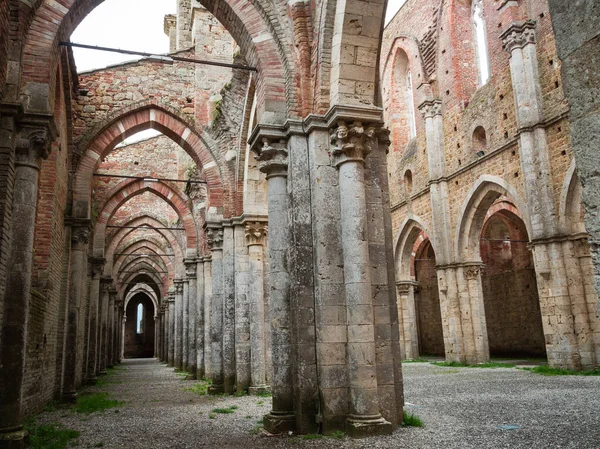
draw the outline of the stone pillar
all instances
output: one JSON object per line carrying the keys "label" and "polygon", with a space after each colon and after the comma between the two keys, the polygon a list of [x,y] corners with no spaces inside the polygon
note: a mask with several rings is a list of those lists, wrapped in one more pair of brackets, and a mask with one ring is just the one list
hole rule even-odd
{"label": "stone pillar", "polygon": [[211,250],[212,258],[212,268],[211,272],[212,284],[212,296],[211,311],[210,334],[211,360],[211,376],[212,384],[209,390],[209,394],[219,394],[224,392],[223,363],[222,341],[223,335],[223,229],[218,227],[209,227],[207,230],[207,244]]}
{"label": "stone pillar", "polygon": [[197,355],[196,346],[197,340],[196,336],[197,328],[197,268],[196,259],[186,259],[184,261],[186,268],[186,275],[188,283],[188,347],[188,374],[187,378],[190,380],[197,379]]}
{"label": "stone pillar", "polygon": [[242,219],[236,217],[234,231],[235,253],[235,344],[236,392],[247,391],[251,384],[251,351],[250,322],[249,289],[248,248],[246,245],[245,236],[245,227],[241,224]]}
{"label": "stone pillar", "polygon": [[204,258],[198,258],[196,264],[197,295],[196,298],[196,323],[195,327],[196,331],[196,379],[204,379],[205,375],[204,333],[204,312],[205,308],[204,299],[205,295],[204,272]]}
{"label": "stone pillar", "polygon": [[16,143],[15,156],[14,191],[12,206],[12,217],[13,223],[9,261],[6,272],[5,295],[3,299],[4,306],[0,355],[0,431],[0,446],[5,447],[23,447],[25,434],[22,429],[23,416],[22,403],[22,389],[24,381],[27,332],[33,258],[33,245],[37,207],[39,174],[42,160],[48,157],[52,138],[48,125],[23,129]]}
{"label": "stone pillar", "polygon": [[293,386],[293,366],[290,291],[290,278],[288,261],[291,238],[289,219],[287,184],[288,153],[285,141],[271,144],[265,137],[262,142],[262,147],[255,147],[253,151],[258,152],[259,170],[267,175],[269,223],[270,231],[268,237],[270,268],[269,272],[272,361],[273,371],[272,383],[273,403],[271,412],[264,417],[265,429],[271,433],[281,433],[295,430],[295,420]]}
{"label": "stone pillar", "polygon": [[109,289],[108,330],[107,353],[107,368],[113,368],[115,361],[114,345],[115,337],[115,312],[117,296],[117,291],[112,285]]}
{"label": "stone pillar", "polygon": [[100,298],[101,293],[100,286],[100,282],[105,260],[102,258],[96,258],[90,257],[89,262],[91,266],[91,279],[89,291],[87,326],[87,358],[86,383],[92,385],[96,383],[96,377],[99,371],[99,356],[98,352],[99,346],[99,320]]}
{"label": "stone pillar", "polygon": [[418,285],[414,280],[396,281],[398,304],[398,312],[400,319],[399,323],[400,327],[401,338],[403,342],[403,359],[408,360],[418,359],[420,355],[419,346],[419,341],[416,310],[415,305],[415,290]]}
{"label": "stone pillar", "polygon": [[234,255],[234,229],[229,222],[223,228],[223,332],[222,336],[223,366],[223,384],[224,392],[230,394],[234,393],[236,373],[235,346],[235,281],[234,268],[235,264]]}
{"label": "stone pillar", "polygon": [[183,280],[179,279],[174,279],[175,291],[175,295],[174,326],[174,364],[176,370],[182,370],[183,366],[183,332],[182,328],[183,316]]}
{"label": "stone pillar", "polygon": [[124,359],[125,341],[124,342],[125,337],[125,333],[127,317],[125,313],[125,311],[123,311],[122,316],[122,322],[120,328],[120,360]]}
{"label": "stone pillar", "polygon": [[99,318],[98,326],[99,330],[98,343],[98,370],[99,374],[106,374],[106,368],[108,363],[107,356],[108,326],[109,293],[110,285],[113,283],[111,278],[102,278],[100,291]]}
{"label": "stone pillar", "polygon": [[212,306],[212,293],[213,289],[212,278],[212,255],[204,256],[203,279],[204,277],[204,372],[204,377],[207,379],[213,379],[212,366]]}
{"label": "stone pillar", "polygon": [[267,234],[267,225],[263,222],[252,222],[246,224],[245,233],[248,250],[248,271],[250,284],[248,290],[250,306],[250,342],[251,352],[250,356],[251,366],[251,382],[249,390],[250,395],[267,392],[269,388],[266,383],[265,336],[264,289],[264,254],[263,250]]}
{"label": "stone pillar", "polygon": [[115,311],[114,332],[115,334],[113,354],[114,360],[114,364],[117,364],[121,362],[121,354],[120,350],[121,346],[121,326],[122,318],[123,300],[117,297],[115,301]]}
{"label": "stone pillar", "polygon": [[367,212],[364,169],[365,158],[372,149],[372,141],[376,139],[376,130],[372,127],[365,128],[361,122],[357,121],[348,126],[344,121],[338,121],[335,133],[336,146],[331,150],[339,173],[339,180],[341,211],[341,233],[343,250],[345,286],[347,307],[347,350],[350,381],[350,410],[346,427],[349,435],[358,436],[392,433],[392,425],[381,416],[379,409],[379,398],[377,380],[377,372],[371,275],[367,221]]}
{"label": "stone pillar", "polygon": [[192,46],[192,34],[191,30],[192,26],[192,4],[191,0],[177,0],[177,29],[176,33],[177,39],[177,43],[176,47],[177,51],[188,49]]}
{"label": "stone pillar", "polygon": [[175,289],[172,287],[169,291],[168,297],[169,319],[168,344],[169,348],[168,357],[168,366],[173,367],[175,366],[175,313],[176,315],[175,306]]}
{"label": "stone pillar", "polygon": [[189,315],[189,283],[187,278],[184,278],[182,285],[183,289],[182,298],[182,324],[181,328],[182,338],[182,371],[188,371],[189,349],[189,330],[190,326]]}

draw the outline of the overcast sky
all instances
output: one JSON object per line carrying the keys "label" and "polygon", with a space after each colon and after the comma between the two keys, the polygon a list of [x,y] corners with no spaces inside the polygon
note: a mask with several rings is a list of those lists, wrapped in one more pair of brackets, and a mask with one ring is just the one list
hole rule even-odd
{"label": "overcast sky", "polygon": [[[146,52],[158,54],[169,52],[169,40],[163,31],[163,19],[166,14],[174,14],[176,10],[176,0],[143,0],[143,7],[140,8],[140,0],[105,0],[86,17],[71,36],[72,42]],[[89,50],[74,49],[78,72],[105,67],[109,65],[136,59],[135,56]],[[390,20],[406,0],[389,0],[386,22]]]}

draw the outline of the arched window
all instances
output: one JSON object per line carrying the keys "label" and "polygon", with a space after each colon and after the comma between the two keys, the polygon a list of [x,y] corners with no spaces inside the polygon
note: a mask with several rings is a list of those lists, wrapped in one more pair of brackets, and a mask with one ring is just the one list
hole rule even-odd
{"label": "arched window", "polygon": [[414,95],[412,79],[412,73],[408,69],[406,79],[406,100],[408,108],[409,134],[410,139],[416,137],[416,125],[415,116],[414,99]]}
{"label": "arched window", "polygon": [[487,138],[485,129],[481,126],[478,126],[473,133],[472,142],[472,146],[473,150],[477,155],[479,157],[485,155],[485,151],[487,147]]}
{"label": "arched window", "polygon": [[472,5],[472,16],[471,14],[474,29],[474,33],[476,52],[476,57],[478,69],[478,85],[481,86],[486,84],[490,78],[490,68],[486,29],[483,6],[483,0],[473,0]]}
{"label": "arched window", "polygon": [[136,333],[138,334],[142,334],[143,332],[143,325],[142,327],[143,320],[144,308],[142,304],[140,303],[137,308],[136,327]]}
{"label": "arched window", "polygon": [[411,170],[407,170],[405,173],[404,178],[404,183],[405,191],[407,195],[410,195],[412,191],[413,182],[412,178],[412,174]]}

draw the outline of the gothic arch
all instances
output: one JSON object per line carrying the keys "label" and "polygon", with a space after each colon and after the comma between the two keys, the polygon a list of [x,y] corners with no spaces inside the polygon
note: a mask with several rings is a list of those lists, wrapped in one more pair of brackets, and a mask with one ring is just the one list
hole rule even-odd
{"label": "gothic arch", "polygon": [[[156,270],[150,265],[144,262],[140,262],[133,268],[136,268],[135,272],[129,273],[120,272],[119,276],[125,274],[125,277],[117,278],[116,282],[118,290],[123,292],[124,296],[130,290],[131,286],[139,282],[136,280],[141,279],[154,284],[156,287],[155,291],[159,294],[162,290],[162,297],[166,294],[168,290],[167,280],[162,278],[155,272]],[[143,275],[142,272],[146,272]]]}
{"label": "gothic arch", "polygon": [[[264,111],[271,114],[264,114],[267,122],[284,121],[286,109],[294,110],[297,106],[296,92],[290,83],[284,82],[293,71],[293,65],[286,60],[285,53],[288,47],[281,33],[281,27],[273,15],[268,13],[260,1],[244,2],[229,0],[200,0],[200,3],[212,13],[230,33],[239,46],[248,63],[258,68],[258,86],[261,117]],[[31,95],[35,92],[44,92],[46,105],[38,106],[38,109],[52,110],[52,92],[57,71],[57,63],[59,50],[58,41],[69,37],[82,20],[103,0],[42,0],[31,16],[31,24],[26,33],[22,59],[23,67],[21,85],[24,96]]]}
{"label": "gothic arch", "polygon": [[573,234],[586,233],[585,226],[582,215],[582,198],[583,188],[578,176],[574,158],[565,176],[561,192],[559,210],[559,225],[561,232],[568,234]]}
{"label": "gothic arch", "polygon": [[73,196],[73,206],[74,214],[78,217],[85,218],[89,217],[91,204],[91,195],[93,175],[100,165],[103,158],[125,139],[145,129],[156,129],[182,147],[190,156],[202,171],[207,184],[208,199],[210,206],[222,207],[225,187],[222,182],[224,178],[221,159],[214,142],[208,136],[198,133],[193,127],[171,112],[161,107],[144,105],[124,113],[116,115],[88,135],[84,136],[80,142],[79,149],[81,156],[74,179]]}
{"label": "gothic arch", "polygon": [[153,193],[164,200],[168,204],[176,211],[185,228],[186,244],[186,257],[195,257],[197,253],[198,241],[198,236],[197,229],[194,217],[189,205],[190,201],[184,193],[164,182],[149,182],[141,180],[129,180],[121,183],[111,191],[106,202],[103,206],[97,220],[94,232],[93,253],[99,257],[103,257],[105,248],[106,238],[106,230],[108,223],[114,214],[125,202],[134,197],[148,191]]}
{"label": "gothic arch", "polygon": [[127,294],[125,298],[124,305],[124,310],[127,311],[127,306],[129,302],[136,294],[140,293],[144,294],[150,298],[154,306],[154,315],[156,316],[159,309],[158,305],[160,302],[160,298],[156,294],[152,288],[146,284],[142,283],[135,285]]}
{"label": "gothic arch", "polygon": [[411,280],[411,262],[413,249],[418,238],[423,232],[430,238],[430,234],[428,228],[422,219],[414,215],[410,214],[404,221],[400,227],[400,230],[394,244],[396,268],[396,280]]}
{"label": "gothic arch", "polygon": [[459,214],[459,219],[457,223],[455,253],[457,262],[480,262],[479,237],[491,205],[501,196],[507,196],[521,213],[527,230],[527,234],[531,236],[530,222],[527,214],[525,204],[519,197],[515,189],[503,180],[494,176],[482,175],[471,188],[468,193]]}
{"label": "gothic arch", "polygon": [[[175,272],[174,263],[171,261],[169,256],[162,256],[161,254],[164,250],[163,248],[148,240],[140,240],[130,245],[123,250],[135,254],[140,251],[147,251],[150,257],[142,257],[153,260],[160,261],[163,265],[164,269],[168,272],[169,279],[175,279]],[[140,257],[134,256],[129,256],[120,254],[122,255],[117,256],[114,263],[113,275],[115,275],[119,272],[120,267],[132,260],[136,260]]]}

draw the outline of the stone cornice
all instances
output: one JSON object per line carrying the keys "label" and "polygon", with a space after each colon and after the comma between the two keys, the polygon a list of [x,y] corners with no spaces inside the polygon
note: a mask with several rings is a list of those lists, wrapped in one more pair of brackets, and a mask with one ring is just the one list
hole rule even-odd
{"label": "stone cornice", "polygon": [[245,213],[237,217],[233,217],[231,220],[234,226],[244,226],[248,222],[263,222],[268,223],[268,215],[249,214],[245,214]]}
{"label": "stone cornice", "polygon": [[535,44],[536,40],[535,32],[536,22],[532,20],[529,20],[524,22],[511,24],[508,29],[503,32],[500,36],[502,40],[504,49],[509,52],[511,52],[515,49],[522,48],[529,44]]}

